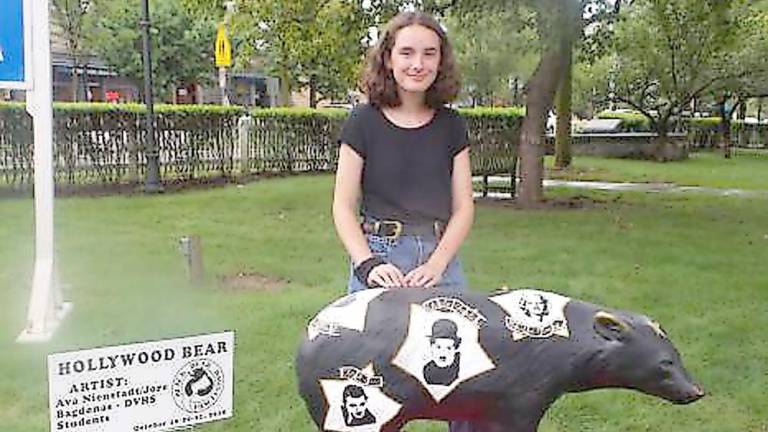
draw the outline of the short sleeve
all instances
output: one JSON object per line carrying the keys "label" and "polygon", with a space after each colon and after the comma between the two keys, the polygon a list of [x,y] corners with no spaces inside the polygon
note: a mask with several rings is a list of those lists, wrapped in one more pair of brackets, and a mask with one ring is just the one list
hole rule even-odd
{"label": "short sleeve", "polygon": [[357,105],[350,113],[346,120],[344,121],[339,138],[339,145],[344,144],[348,145],[359,155],[364,159],[366,156],[366,151],[363,130],[363,105]]}
{"label": "short sleeve", "polygon": [[459,113],[454,111],[453,121],[454,125],[453,129],[454,131],[454,138],[452,141],[452,146],[451,153],[453,157],[470,146],[468,128],[466,121]]}

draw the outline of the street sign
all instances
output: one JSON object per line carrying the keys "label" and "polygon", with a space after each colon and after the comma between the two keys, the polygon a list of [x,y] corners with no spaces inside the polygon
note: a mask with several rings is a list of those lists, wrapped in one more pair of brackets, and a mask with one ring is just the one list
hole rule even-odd
{"label": "street sign", "polygon": [[0,88],[19,89],[31,89],[32,84],[31,49],[31,0],[0,0],[0,43]]}
{"label": "street sign", "polygon": [[218,27],[215,45],[215,61],[217,67],[232,67],[232,53],[231,44],[226,31],[226,27],[222,22]]}

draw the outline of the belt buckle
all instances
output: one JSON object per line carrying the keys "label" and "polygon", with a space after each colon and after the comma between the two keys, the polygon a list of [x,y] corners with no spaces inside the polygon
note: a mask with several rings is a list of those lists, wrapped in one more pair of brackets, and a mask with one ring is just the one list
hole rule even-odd
{"label": "belt buckle", "polygon": [[[389,240],[395,240],[399,238],[403,230],[403,226],[402,222],[398,221],[383,221],[375,223],[375,231],[383,238]],[[392,234],[384,235],[381,234],[381,228],[386,225],[395,227]]]}

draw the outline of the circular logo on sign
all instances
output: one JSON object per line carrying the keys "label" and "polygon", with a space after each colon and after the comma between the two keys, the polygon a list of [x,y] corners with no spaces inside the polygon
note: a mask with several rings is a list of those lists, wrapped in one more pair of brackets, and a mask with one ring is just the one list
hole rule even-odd
{"label": "circular logo on sign", "polygon": [[223,392],[224,382],[223,370],[217,363],[209,359],[198,359],[188,363],[177,372],[172,382],[172,395],[177,406],[183,410],[192,413],[196,413],[204,411],[216,403]]}

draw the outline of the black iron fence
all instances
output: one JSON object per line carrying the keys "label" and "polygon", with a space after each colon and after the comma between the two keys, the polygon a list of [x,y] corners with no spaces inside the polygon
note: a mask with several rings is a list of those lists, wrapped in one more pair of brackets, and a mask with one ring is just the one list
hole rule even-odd
{"label": "black iron fence", "polygon": [[[159,148],[161,170],[164,182],[184,182],[211,179],[229,179],[263,173],[329,172],[335,168],[338,152],[337,137],[347,113],[343,110],[310,110],[280,109],[258,110],[250,113],[238,108],[203,106],[159,106],[156,111],[156,142]],[[54,152],[55,184],[60,188],[141,184],[146,168],[144,114],[143,107],[136,105],[56,104],[54,119]],[[477,109],[461,111],[469,126],[473,171],[479,175],[514,173],[517,156],[517,143],[521,112],[512,109],[500,110]],[[29,191],[33,182],[33,152],[32,123],[22,104],[0,104],[0,190]]]}

